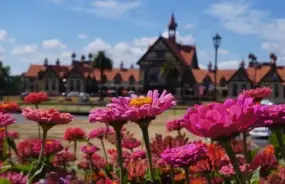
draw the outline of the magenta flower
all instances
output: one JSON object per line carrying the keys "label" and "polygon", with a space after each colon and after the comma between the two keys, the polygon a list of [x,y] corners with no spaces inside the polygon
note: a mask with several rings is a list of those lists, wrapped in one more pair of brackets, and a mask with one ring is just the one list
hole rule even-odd
{"label": "magenta flower", "polygon": [[259,109],[260,105],[254,105],[253,99],[245,96],[246,95],[241,95],[236,99],[228,99],[222,104],[218,103],[214,103],[207,105],[197,105],[193,107],[195,108],[190,108],[184,116],[185,128],[195,135],[204,137],[208,137],[214,139],[221,137],[227,137],[235,135],[236,133],[243,132],[247,131],[259,118],[261,113]]}
{"label": "magenta flower", "polygon": [[85,145],[81,147],[81,151],[86,154],[86,155],[91,156],[96,152],[100,149],[99,148],[93,145],[87,144],[89,145]]}
{"label": "magenta flower", "polygon": [[176,130],[176,131],[180,131],[183,127],[183,119],[175,119],[168,121],[166,125],[166,130],[170,132]]}
{"label": "magenta flower", "polygon": [[159,96],[158,90],[150,91],[152,90],[148,91],[147,96],[141,96],[133,95],[130,97],[125,97],[113,98],[111,103],[107,105],[109,107],[113,109],[118,109],[122,114],[123,112],[123,116],[127,116],[128,120],[135,121],[146,118],[153,118],[160,114],[166,110],[176,105],[176,102],[173,95],[165,91],[160,95]]}
{"label": "magenta flower", "polygon": [[180,167],[184,168],[194,164],[199,161],[206,158],[207,149],[205,145],[206,144],[204,144],[200,142],[193,142],[183,146],[169,149],[163,150],[165,151],[161,154],[161,158],[166,161],[169,165],[173,166]]}
{"label": "magenta flower", "polygon": [[103,139],[103,137],[107,135],[112,134],[114,133],[114,129],[111,127],[101,127],[97,128],[93,130],[89,133],[88,138],[90,139],[94,138]]}
{"label": "magenta flower", "polygon": [[70,123],[73,119],[73,117],[71,114],[67,113],[62,113],[59,111],[55,109],[40,109],[24,108],[22,114],[26,119],[37,122],[38,123],[44,125],[51,125],[62,124],[66,124]]}
{"label": "magenta flower", "polygon": [[273,90],[269,87],[263,87],[259,88],[247,90],[245,90],[244,89],[243,94],[252,98],[257,102],[271,95],[272,91]]}
{"label": "magenta flower", "polygon": [[[219,173],[225,176],[231,177],[229,176],[234,176],[236,173],[232,165],[233,164],[228,164],[230,165],[226,165],[222,166],[220,170],[219,169]],[[245,164],[239,166],[240,170],[242,173],[246,173],[246,168],[249,167]],[[252,172],[252,170],[250,170],[248,171]]]}
{"label": "magenta flower", "polygon": [[11,172],[6,172],[8,173],[4,173],[0,175],[0,178],[4,178],[9,180],[11,183],[12,184],[26,184],[27,182],[28,177],[25,175],[19,174],[21,173]]}
{"label": "magenta flower", "polygon": [[139,150],[135,150],[132,154],[132,159],[136,160],[137,159],[145,159],[146,157],[146,151],[145,150],[137,149]]}
{"label": "magenta flower", "polygon": [[285,124],[284,122],[285,118],[285,106],[284,104],[281,104],[277,105],[265,105],[261,107],[261,116],[254,126],[258,127],[262,127],[266,126],[267,127],[271,127],[283,125]]}
{"label": "magenta flower", "polygon": [[89,122],[93,123],[94,122],[100,122],[107,123],[121,121],[125,121],[127,120],[123,113],[117,109],[113,108],[100,108],[92,110],[91,109],[89,116]]}
{"label": "magenta flower", "polygon": [[4,113],[0,112],[0,127],[5,127],[15,123],[16,121],[15,119],[11,117],[11,115]]}
{"label": "magenta flower", "polygon": [[140,141],[133,137],[125,137],[127,138],[123,138],[122,145],[122,147],[127,149],[132,150],[140,146],[141,145],[141,141]]}

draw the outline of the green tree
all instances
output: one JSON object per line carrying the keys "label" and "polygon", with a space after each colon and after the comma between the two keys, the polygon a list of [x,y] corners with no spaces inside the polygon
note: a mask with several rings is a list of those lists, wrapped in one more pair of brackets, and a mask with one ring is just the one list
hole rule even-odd
{"label": "green tree", "polygon": [[3,64],[1,60],[0,63],[0,90],[1,88],[0,93],[2,96],[6,91],[7,93],[7,89],[9,85],[10,75],[10,67],[8,66],[3,66]]}
{"label": "green tree", "polygon": [[100,73],[100,81],[101,85],[100,96],[100,100],[103,100],[104,98],[103,86],[106,81],[105,77],[104,76],[104,72],[107,70],[111,70],[113,67],[113,61],[108,57],[104,51],[99,51],[95,57],[94,58],[92,62],[92,67],[95,68],[99,69]]}

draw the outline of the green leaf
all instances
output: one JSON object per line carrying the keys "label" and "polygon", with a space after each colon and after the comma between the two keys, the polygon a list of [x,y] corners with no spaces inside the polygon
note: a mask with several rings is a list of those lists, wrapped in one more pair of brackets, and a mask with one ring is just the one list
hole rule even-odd
{"label": "green leaf", "polygon": [[2,178],[0,178],[0,184],[11,184],[11,183],[8,179]]}
{"label": "green leaf", "polygon": [[[123,171],[123,183],[128,183],[128,170],[124,168]],[[116,174],[119,178],[120,174],[120,169],[116,169]]]}
{"label": "green leaf", "polygon": [[9,146],[16,152],[14,153],[18,153],[17,150],[16,144],[14,140],[13,139],[8,137],[8,139],[6,136],[6,141]]}
{"label": "green leaf", "polygon": [[249,156],[250,154],[250,161],[252,161],[252,160],[258,152],[260,149],[261,148],[258,148],[251,150]]}
{"label": "green leaf", "polygon": [[113,166],[111,164],[107,164],[105,167],[105,172],[107,176],[111,179],[113,179],[112,173],[113,171]]}
{"label": "green leaf", "polygon": [[251,184],[259,184],[260,178],[260,167],[256,169],[253,174],[250,180]]}

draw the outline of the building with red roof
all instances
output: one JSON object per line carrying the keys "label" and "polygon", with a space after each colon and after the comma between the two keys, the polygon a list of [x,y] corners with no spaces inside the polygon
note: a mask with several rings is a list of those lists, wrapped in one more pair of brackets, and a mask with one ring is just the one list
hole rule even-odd
{"label": "building with red roof", "polygon": [[[176,30],[178,26],[172,13],[168,27],[168,38],[161,36],[150,46],[137,62],[139,69],[134,68],[133,64],[130,68],[125,68],[121,62],[121,67],[104,72],[104,79],[106,88],[137,90],[141,89],[145,91],[152,89],[157,89],[161,90],[166,89],[179,97],[200,98],[213,96],[215,72],[210,62],[207,69],[200,69],[198,61],[196,45],[184,45],[176,42]],[[64,92],[70,92],[75,91],[92,93],[98,90],[101,78],[99,70],[91,67],[91,61],[92,55],[89,54],[87,61],[83,55],[78,61],[75,54],[73,52],[71,65],[61,65],[59,60],[52,64],[45,58],[43,65],[30,65],[29,69],[24,74],[26,91],[37,91],[42,90],[58,94]],[[281,66],[277,66],[277,57],[271,53],[269,62],[263,62],[257,61],[257,57],[249,53],[249,64],[247,68],[242,60],[238,69],[217,69],[217,90],[220,97],[236,96],[245,89],[260,86],[271,86],[274,92],[271,97],[278,101],[282,101],[285,97],[285,89],[283,84],[285,81],[285,67]]]}

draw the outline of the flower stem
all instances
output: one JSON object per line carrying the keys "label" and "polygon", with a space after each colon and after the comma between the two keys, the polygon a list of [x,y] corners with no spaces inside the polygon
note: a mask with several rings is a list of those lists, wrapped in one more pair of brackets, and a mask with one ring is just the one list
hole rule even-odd
{"label": "flower stem", "polygon": [[185,172],[186,184],[189,184],[190,183],[189,172],[189,167],[185,167],[184,170]]}
{"label": "flower stem", "polygon": [[39,165],[43,162],[44,154],[46,143],[47,134],[48,130],[44,128],[43,129],[42,143],[40,153],[38,160],[38,165]]}
{"label": "flower stem", "polygon": [[120,171],[120,183],[123,184],[124,182],[124,177],[123,158],[122,151],[121,134],[121,130],[123,126],[126,123],[124,122],[116,122],[109,124],[114,128],[116,135],[116,145],[118,153],[118,157],[117,159],[119,160],[117,160]]}
{"label": "flower stem", "polygon": [[102,146],[105,158],[107,163],[108,163],[108,159],[105,147],[103,139],[100,139]]}
{"label": "flower stem", "polygon": [[281,129],[274,129],[275,134],[280,148],[283,159],[285,162],[285,154],[284,143],[282,137]]}
{"label": "flower stem", "polygon": [[208,184],[212,184],[212,182],[211,178],[210,173],[206,173],[206,176],[205,174]]}
{"label": "flower stem", "polygon": [[77,141],[75,139],[74,144],[74,166],[75,164],[77,151]]}
{"label": "flower stem", "polygon": [[152,154],[151,154],[149,138],[148,128],[151,120],[145,120],[141,121],[137,123],[142,131],[144,141],[147,153],[149,167],[151,178],[152,181],[155,182],[155,178],[153,169],[152,158]]}
{"label": "flower stem", "polygon": [[249,171],[248,167],[247,163],[248,164],[250,163],[250,159],[248,154],[247,143],[247,136],[246,134],[248,133],[244,132],[246,133],[242,133],[243,144],[243,148],[244,156],[246,162],[246,175],[245,177],[248,184],[250,184],[249,175]]}
{"label": "flower stem", "polygon": [[[39,124],[38,127],[38,139],[41,139],[41,128]],[[35,108],[38,109],[38,104],[35,104]]]}
{"label": "flower stem", "polygon": [[9,161],[11,165],[12,167],[13,165],[12,156],[11,153],[12,155],[11,149],[10,142],[9,138],[10,140],[8,132],[8,128],[6,125],[5,130],[6,138],[8,142],[8,147]]}
{"label": "flower stem", "polygon": [[236,174],[239,184],[246,184],[241,171],[240,170],[236,157],[236,156],[233,150],[232,149],[230,142],[231,141],[224,141],[226,142],[221,142],[224,147],[224,148],[226,151],[230,159]]}
{"label": "flower stem", "polygon": [[171,173],[171,183],[174,184],[175,184],[174,174],[174,170],[172,166],[170,171],[171,171],[170,175]]}

